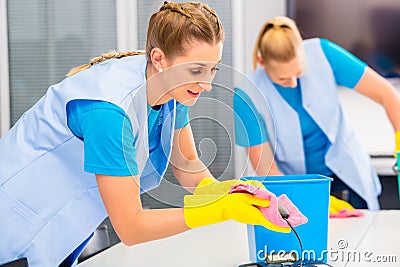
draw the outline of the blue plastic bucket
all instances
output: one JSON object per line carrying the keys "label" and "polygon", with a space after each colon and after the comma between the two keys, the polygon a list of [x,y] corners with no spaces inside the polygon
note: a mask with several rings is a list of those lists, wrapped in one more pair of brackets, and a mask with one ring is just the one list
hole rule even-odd
{"label": "blue plastic bucket", "polygon": [[295,228],[302,242],[303,251],[301,251],[299,243],[293,231],[289,233],[280,233],[272,231],[260,226],[248,225],[248,238],[250,254],[250,260],[254,262],[265,262],[265,258],[266,254],[283,252],[295,252],[300,259],[314,261],[327,261],[328,231],[329,205],[330,185],[332,178],[320,175],[314,175],[309,174],[305,175],[265,176],[244,177],[241,179],[246,180],[252,179],[261,181],[266,188],[277,196],[285,193],[293,203],[308,219],[308,222]]}

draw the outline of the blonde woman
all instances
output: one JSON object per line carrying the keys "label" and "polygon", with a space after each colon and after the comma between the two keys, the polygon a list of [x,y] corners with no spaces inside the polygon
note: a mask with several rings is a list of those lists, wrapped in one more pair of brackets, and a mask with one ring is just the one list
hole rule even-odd
{"label": "blonde woman", "polygon": [[[177,234],[192,228],[232,219],[243,223],[256,224],[272,227],[270,223],[255,206],[269,206],[269,201],[244,193],[226,195],[227,188],[237,181],[217,182],[198,157],[188,117],[188,107],[194,104],[200,95],[211,90],[211,83],[222,57],[224,30],[216,13],[204,4],[191,2],[178,4],[166,2],[151,16],[148,27],[146,52],[109,53],[94,59],[88,64],[73,69],[63,81],[50,87],[44,96],[30,109],[25,113],[15,125],[0,141],[0,226],[2,230],[0,241],[0,264],[27,257],[30,267],[71,266],[97,226],[108,215],[122,243],[132,245]],[[185,208],[143,210],[140,200],[140,194],[158,186],[170,161],[173,162],[173,172],[181,185],[198,194],[185,196]],[[288,230],[276,226],[275,230]]]}
{"label": "blonde woman", "polygon": [[371,165],[369,155],[347,120],[338,99],[338,85],[348,88],[369,98],[382,105],[385,110],[398,138],[400,133],[400,100],[392,85],[363,62],[342,48],[328,40],[316,38],[303,41],[295,22],[287,17],[276,17],[266,22],[261,29],[256,43],[253,56],[254,70],[249,76],[253,83],[237,86],[234,100],[236,144],[247,148],[250,161],[258,175],[307,174],[321,174],[335,178],[331,186],[332,192],[344,191],[349,193],[348,201],[357,208],[379,209],[378,197],[381,192],[381,186],[378,177]]}

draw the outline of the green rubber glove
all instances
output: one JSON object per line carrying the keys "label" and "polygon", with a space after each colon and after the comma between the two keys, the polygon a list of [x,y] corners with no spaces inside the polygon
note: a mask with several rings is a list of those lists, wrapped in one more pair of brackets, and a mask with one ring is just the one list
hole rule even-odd
{"label": "green rubber glove", "polygon": [[227,194],[230,190],[231,187],[238,184],[252,184],[257,187],[261,187],[261,188],[265,189],[264,185],[260,182],[256,180],[249,180],[245,181],[234,179],[230,180],[222,181],[221,182],[212,177],[204,177],[200,182],[195,189],[193,193],[195,195],[201,195],[205,194],[214,195],[222,195]]}
{"label": "green rubber glove", "polygon": [[262,199],[247,193],[232,193],[234,194],[214,195],[188,195],[184,197],[184,215],[185,221],[188,227],[193,228],[217,223],[232,219],[242,223],[256,225],[261,225],[269,229],[274,231],[287,233],[290,232],[290,228],[277,226],[273,224],[265,218],[259,209],[254,206],[268,207],[271,201]]}

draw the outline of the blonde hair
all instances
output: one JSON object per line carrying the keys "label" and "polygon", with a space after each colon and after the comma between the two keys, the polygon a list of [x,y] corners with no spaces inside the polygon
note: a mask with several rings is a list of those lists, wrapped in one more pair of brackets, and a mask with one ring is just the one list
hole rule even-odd
{"label": "blonde hair", "polygon": [[263,26],[258,36],[253,54],[253,68],[256,69],[259,54],[266,65],[271,60],[275,60],[281,62],[287,62],[294,58],[297,54],[298,50],[301,46],[302,38],[300,33],[294,21],[286,16],[279,16],[267,21]]}
{"label": "blonde hair", "polygon": [[71,76],[85,69],[89,68],[93,65],[112,58],[120,58],[124,57],[129,56],[144,54],[144,52],[138,51],[119,52],[115,51],[110,51],[112,52],[105,53],[98,57],[92,58],[89,63],[78,66],[70,70],[66,75],[67,76]]}
{"label": "blonde hair", "polygon": [[113,51],[92,59],[89,63],[73,68],[68,72],[67,76],[72,76],[80,71],[88,68],[97,63],[113,58],[119,58],[127,56],[139,55],[145,53],[147,57],[148,63],[152,60],[150,54],[153,48],[159,47],[167,57],[171,57],[184,54],[189,43],[195,41],[202,41],[211,44],[215,44],[224,40],[224,30],[221,22],[216,13],[206,5],[202,3],[192,2],[176,3],[165,1],[158,11],[153,14],[150,18],[147,34],[146,47],[146,52],[131,51],[129,52],[119,52]]}
{"label": "blonde hair", "polygon": [[150,54],[153,48],[159,47],[167,57],[171,57],[184,54],[187,48],[187,45],[194,41],[202,41],[211,44],[215,44],[224,40],[224,30],[220,20],[214,10],[210,9],[207,5],[197,2],[174,3],[165,1],[158,12],[154,13],[150,19],[147,33],[146,52],[148,61],[150,61]]}

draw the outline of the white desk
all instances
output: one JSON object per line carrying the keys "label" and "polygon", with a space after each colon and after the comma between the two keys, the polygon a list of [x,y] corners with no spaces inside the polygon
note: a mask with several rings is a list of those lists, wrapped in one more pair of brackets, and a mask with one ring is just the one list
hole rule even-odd
{"label": "white desk", "polygon": [[334,252],[335,256],[330,258],[329,263],[335,266],[344,266],[348,267],[359,266],[400,266],[400,210],[384,210],[379,212],[366,212],[364,216],[360,218],[332,219],[330,221],[329,248]]}
{"label": "white desk", "polygon": [[[78,265],[78,267],[137,267],[153,267],[157,266],[170,267],[236,267],[241,264],[250,262],[249,257],[246,226],[232,221],[195,229],[175,236],[130,247],[118,244]],[[400,266],[400,210],[373,212],[365,211],[365,216],[358,218],[330,219],[329,227],[328,263],[334,266],[365,266],[369,267],[380,266]],[[383,264],[372,261],[380,256],[391,256],[385,259],[393,262]],[[354,257],[359,255],[359,259]]]}
{"label": "white desk", "polygon": [[180,267],[236,267],[241,263],[245,263],[249,262],[249,258],[247,238],[247,229],[245,225],[232,221],[222,223],[194,229],[174,236],[163,239],[128,247],[120,243],[85,261],[78,265],[78,267]]}

